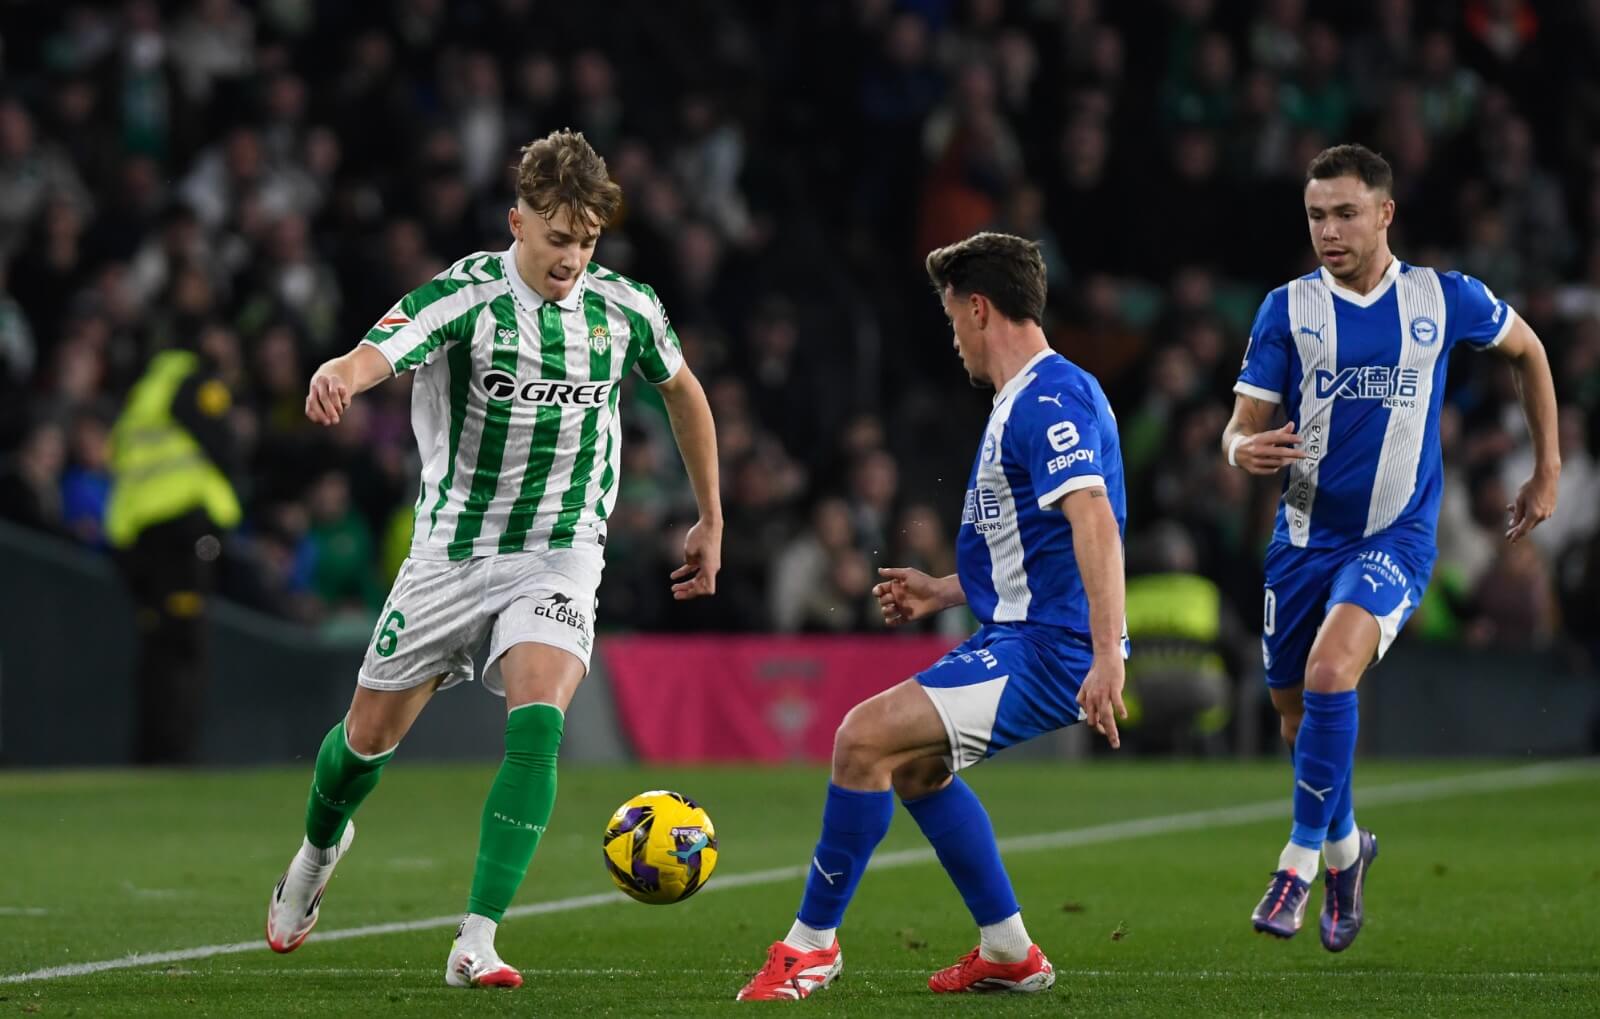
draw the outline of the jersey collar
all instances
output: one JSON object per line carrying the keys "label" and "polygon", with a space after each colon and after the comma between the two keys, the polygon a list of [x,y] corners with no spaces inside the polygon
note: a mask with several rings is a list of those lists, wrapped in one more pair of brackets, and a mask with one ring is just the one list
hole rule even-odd
{"label": "jersey collar", "polygon": [[1365,308],[1371,306],[1384,296],[1393,285],[1400,272],[1401,262],[1397,257],[1392,257],[1390,262],[1378,284],[1365,294],[1358,293],[1342,285],[1328,271],[1325,267],[1319,267],[1318,271],[1323,282],[1333,294],[1359,307]]}
{"label": "jersey collar", "polygon": [[1027,385],[1033,370],[1042,360],[1054,353],[1053,349],[1048,347],[1034,355],[994,396],[994,405],[998,405],[1003,400],[1013,395]]}
{"label": "jersey collar", "polygon": [[[519,242],[513,241],[513,245],[501,254],[504,273],[510,281],[515,298],[528,309],[538,311],[547,301],[525,281],[516,267],[516,254]],[[565,298],[555,302],[556,306],[569,312],[580,309],[583,294],[588,280],[588,271],[580,270],[579,276],[572,289]]]}

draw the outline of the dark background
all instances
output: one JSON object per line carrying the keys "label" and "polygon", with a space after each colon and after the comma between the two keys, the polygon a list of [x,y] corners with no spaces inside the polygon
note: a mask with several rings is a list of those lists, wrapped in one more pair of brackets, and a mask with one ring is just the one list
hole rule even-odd
{"label": "dark background", "polygon": [[621,498],[611,529],[602,623],[630,629],[840,631],[877,627],[867,589],[878,564],[953,570],[950,542],[987,397],[968,388],[920,264],[927,249],[987,227],[1041,240],[1051,272],[1050,342],[1101,378],[1120,417],[1130,489],[1130,568],[1193,557],[1249,631],[1257,619],[1259,564],[1277,488],[1226,468],[1216,450],[1251,317],[1266,291],[1312,266],[1298,194],[1306,161],[1328,143],[1363,141],[1394,164],[1398,210],[1390,244],[1407,261],[1473,272],[1516,307],[1548,345],[1563,406],[1560,513],[1517,549],[1500,542],[1504,506],[1532,464],[1509,374],[1497,359],[1463,353],[1452,363],[1444,423],[1448,469],[1434,585],[1405,640],[1541,648],[1584,670],[1596,649],[1600,492],[1593,456],[1600,388],[1600,2],[1011,2],[621,3],[449,2],[134,2],[6,4],[0,22],[0,517],[101,550],[106,428],[152,353],[211,330],[233,385],[245,523],[226,543],[224,588],[230,599],[329,636],[366,635],[404,550],[417,471],[405,379],[361,397],[343,426],[323,431],[303,419],[304,386],[319,361],[347,350],[397,298],[467,252],[508,246],[509,169],[521,144],[560,126],[584,130],[625,188],[627,204],[596,259],[657,288],[717,412],[728,525],[720,597],[680,607],[665,596],[692,505],[658,404],[644,391],[629,400]]}

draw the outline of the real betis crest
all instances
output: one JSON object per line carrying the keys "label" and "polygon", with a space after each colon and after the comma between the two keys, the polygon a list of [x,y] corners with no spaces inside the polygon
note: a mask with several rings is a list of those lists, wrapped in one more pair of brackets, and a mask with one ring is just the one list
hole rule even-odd
{"label": "real betis crest", "polygon": [[592,328],[590,338],[591,347],[596,354],[604,355],[608,351],[611,340],[608,327],[604,325],[597,325]]}

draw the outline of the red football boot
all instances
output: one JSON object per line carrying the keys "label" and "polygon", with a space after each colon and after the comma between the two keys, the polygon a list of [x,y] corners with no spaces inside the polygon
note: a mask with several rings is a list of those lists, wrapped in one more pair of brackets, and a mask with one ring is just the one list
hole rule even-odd
{"label": "red football boot", "polygon": [[778,940],[770,946],[765,964],[737,994],[736,1000],[799,1000],[829,985],[842,971],[842,956],[837,941],[828,949],[803,951]]}
{"label": "red football boot", "polygon": [[1048,990],[1055,982],[1054,970],[1037,945],[1031,945],[1026,960],[1016,963],[1000,963],[983,959],[977,947],[961,957],[956,965],[938,971],[929,978],[929,988],[938,993],[1007,991],[1030,993]]}

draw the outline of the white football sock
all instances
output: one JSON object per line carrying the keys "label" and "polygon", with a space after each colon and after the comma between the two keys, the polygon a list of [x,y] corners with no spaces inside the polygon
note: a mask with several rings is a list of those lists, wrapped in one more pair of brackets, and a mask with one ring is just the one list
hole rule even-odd
{"label": "white football sock", "polygon": [[1300,846],[1291,841],[1287,843],[1279,858],[1277,870],[1293,870],[1298,878],[1309,883],[1316,879],[1319,869],[1319,851]]}
{"label": "white football sock", "polygon": [[1325,841],[1323,848],[1323,855],[1328,868],[1336,870],[1345,870],[1356,865],[1360,856],[1360,829],[1352,828],[1351,832],[1343,838],[1336,841]]}
{"label": "white football sock", "polygon": [[326,848],[313,846],[308,839],[303,839],[302,847],[296,858],[296,864],[308,867],[320,867],[336,862],[338,850],[338,844]]}
{"label": "white football sock", "polygon": [[484,915],[468,913],[465,917],[457,936],[457,940],[475,944],[493,945],[498,924]]}
{"label": "white football sock", "polygon": [[1020,911],[999,922],[980,927],[980,957],[992,962],[1007,963],[1023,962],[1027,959],[1032,943],[1023,923]]}
{"label": "white football sock", "polygon": [[836,938],[836,928],[819,929],[813,928],[796,919],[790,931],[783,939],[785,944],[803,951],[812,951],[828,949],[834,945]]}

